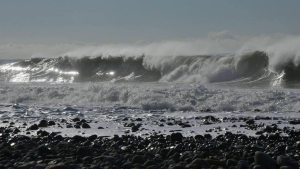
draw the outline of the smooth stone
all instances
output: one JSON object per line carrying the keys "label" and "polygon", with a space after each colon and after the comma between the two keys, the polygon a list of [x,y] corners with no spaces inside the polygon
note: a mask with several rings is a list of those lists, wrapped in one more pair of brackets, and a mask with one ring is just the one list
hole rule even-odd
{"label": "smooth stone", "polygon": [[38,127],[48,127],[48,123],[47,120],[41,120],[38,125]]}
{"label": "smooth stone", "polygon": [[90,150],[86,147],[79,147],[76,152],[78,156],[79,155],[83,157],[90,156],[92,156],[92,154]]}
{"label": "smooth stone", "polygon": [[46,169],[70,169],[70,167],[67,167],[69,166],[58,164],[60,165],[51,165],[46,167]]}
{"label": "smooth stone", "polygon": [[238,165],[238,162],[234,159],[228,159],[226,163],[227,167],[236,166]]}
{"label": "smooth stone", "polygon": [[189,164],[187,165],[189,169],[190,168],[209,168],[210,166],[210,164],[206,161],[203,159],[198,158],[194,160]]}
{"label": "smooth stone", "polygon": [[255,164],[263,166],[266,169],[270,169],[277,166],[277,165],[274,159],[273,159],[268,155],[262,152],[259,151],[255,152],[255,158],[254,156]]}
{"label": "smooth stone", "polygon": [[243,160],[239,160],[241,161],[238,161],[238,166],[237,164],[236,169],[248,169],[249,167],[249,163]]}
{"label": "smooth stone", "polygon": [[38,147],[37,150],[39,154],[51,154],[51,152],[46,146],[42,145]]}
{"label": "smooth stone", "polygon": [[38,130],[39,128],[37,124],[33,124],[33,125],[29,127],[29,130]]}
{"label": "smooth stone", "polygon": [[135,164],[144,164],[145,160],[143,156],[137,155],[132,158],[132,163]]}
{"label": "smooth stone", "polygon": [[131,169],[133,166],[134,165],[130,162],[128,162],[124,164],[123,163],[122,168],[125,169]]}
{"label": "smooth stone", "polygon": [[147,160],[144,164],[144,166],[149,166],[156,165],[158,163],[156,161],[152,160]]}
{"label": "smooth stone", "polygon": [[50,126],[52,126],[56,124],[54,121],[49,121],[48,124]]}
{"label": "smooth stone", "polygon": [[281,166],[280,169],[294,169],[290,166]]}
{"label": "smooth stone", "polygon": [[280,166],[289,166],[293,168],[297,168],[298,169],[299,167],[299,166],[298,162],[291,158],[287,156],[281,155],[277,157],[277,164]]}
{"label": "smooth stone", "polygon": [[255,169],[263,169],[265,168],[260,165],[256,165],[252,168]]}
{"label": "smooth stone", "polygon": [[28,163],[26,164],[24,164],[20,166],[18,166],[18,169],[28,169],[33,168],[36,166],[34,164]]}
{"label": "smooth stone", "polygon": [[173,143],[177,141],[180,142],[182,142],[183,137],[181,133],[172,133],[170,139],[171,137],[171,142]]}
{"label": "smooth stone", "polygon": [[91,128],[90,125],[86,124],[88,123],[83,123],[82,126],[82,128]]}

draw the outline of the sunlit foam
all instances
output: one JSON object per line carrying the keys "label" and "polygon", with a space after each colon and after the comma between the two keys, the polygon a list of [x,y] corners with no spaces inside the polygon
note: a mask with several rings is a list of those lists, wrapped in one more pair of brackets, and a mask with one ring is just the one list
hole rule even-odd
{"label": "sunlit foam", "polygon": [[113,76],[115,73],[116,72],[111,71],[105,74]]}
{"label": "sunlit foam", "polygon": [[96,74],[100,76],[105,74],[101,72],[97,72]]}
{"label": "sunlit foam", "polygon": [[27,70],[27,68],[23,68],[18,66],[13,66],[13,62],[12,64],[9,64],[1,66],[0,69],[2,71],[22,71]]}
{"label": "sunlit foam", "polygon": [[285,75],[285,73],[283,70],[279,75],[274,81],[272,85],[274,86],[278,86],[282,84],[284,75]]}
{"label": "sunlit foam", "polygon": [[63,72],[61,70],[60,74],[73,75],[78,75],[79,73],[75,71]]}
{"label": "sunlit foam", "polygon": [[69,75],[76,75],[80,74],[76,71],[62,71],[56,68],[51,68],[47,70],[49,71],[47,72],[55,72],[60,74]]}
{"label": "sunlit foam", "polygon": [[8,80],[11,82],[29,82],[30,80],[30,78],[28,74],[24,73],[19,73],[17,74],[13,77],[10,79]]}

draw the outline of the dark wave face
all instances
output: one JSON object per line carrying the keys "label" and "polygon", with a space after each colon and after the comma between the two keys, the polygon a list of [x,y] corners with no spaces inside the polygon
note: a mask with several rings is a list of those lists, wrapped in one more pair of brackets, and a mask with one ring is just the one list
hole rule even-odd
{"label": "dark wave face", "polygon": [[74,57],[42,58],[36,58],[0,65],[0,77],[1,81],[12,82],[74,82],[78,83],[83,82],[101,82],[105,81],[122,82],[154,82],[203,83],[210,83],[230,85],[244,85],[255,86],[264,85],[264,86],[300,84],[300,67],[291,62],[283,64],[274,70],[269,69],[270,57],[265,52],[257,51],[237,56],[238,55],[219,56],[215,55],[197,56],[155,57],[146,56],[132,57],[128,56],[92,57],[72,58]]}
{"label": "dark wave face", "polygon": [[154,70],[150,70],[146,69],[143,65],[143,58],[134,59],[130,58],[125,60],[121,57],[115,57],[105,58],[99,57],[95,58],[85,57],[77,59],[73,58],[65,57],[61,57],[57,58],[48,59],[42,58],[35,58],[27,60],[24,60],[14,63],[7,64],[0,67],[1,76],[5,81],[16,82],[77,82],[100,81],[134,81],[141,82],[158,81],[161,77],[160,71]]}

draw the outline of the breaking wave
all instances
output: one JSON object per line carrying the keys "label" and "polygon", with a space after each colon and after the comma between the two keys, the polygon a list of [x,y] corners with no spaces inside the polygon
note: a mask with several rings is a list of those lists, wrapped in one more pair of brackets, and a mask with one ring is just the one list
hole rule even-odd
{"label": "breaking wave", "polygon": [[177,82],[182,83],[186,82],[201,83],[213,83],[231,85],[231,84],[262,85],[294,85],[300,83],[300,66],[295,63],[294,59],[287,60],[285,55],[285,62],[278,62],[278,64],[274,64],[274,57],[266,52],[258,51],[248,52],[237,55],[210,55],[188,56],[168,56],[162,57],[159,61],[151,56],[107,56],[89,57],[87,56],[79,58],[65,56],[56,58],[34,58],[6,64],[0,66],[1,81],[12,82],[74,82],[78,83],[83,82],[97,82],[101,81],[124,82]]}

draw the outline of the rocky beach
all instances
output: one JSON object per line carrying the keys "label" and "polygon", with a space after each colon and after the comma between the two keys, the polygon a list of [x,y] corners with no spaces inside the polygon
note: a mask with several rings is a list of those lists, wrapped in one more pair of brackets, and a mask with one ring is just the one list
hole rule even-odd
{"label": "rocky beach", "polygon": [[300,169],[300,43],[299,0],[254,0],[248,1],[202,0],[167,0],[159,1],[131,0],[50,0],[46,1],[34,0],[0,0],[0,169]]}
{"label": "rocky beach", "polygon": [[[38,108],[34,106],[35,110],[52,112],[45,116],[35,116],[29,113],[34,107],[14,104],[1,105],[2,115],[6,113],[24,115],[15,119],[13,114],[10,119],[2,118],[0,130],[1,134],[0,155],[0,168],[19,168],[23,169],[38,168],[58,169],[63,168],[122,169],[138,168],[157,169],[197,169],[201,168],[260,169],[290,169],[299,169],[300,133],[299,126],[300,122],[298,117],[288,118],[278,115],[271,116],[267,113],[254,109],[250,117],[240,112],[233,115],[226,115],[208,110],[200,112],[170,112],[166,110],[156,111],[145,111],[128,107],[68,107],[54,108],[44,107]],[[97,109],[98,113],[88,113]]]}

